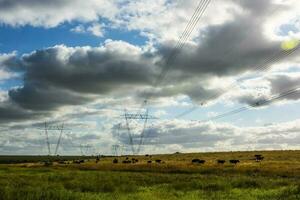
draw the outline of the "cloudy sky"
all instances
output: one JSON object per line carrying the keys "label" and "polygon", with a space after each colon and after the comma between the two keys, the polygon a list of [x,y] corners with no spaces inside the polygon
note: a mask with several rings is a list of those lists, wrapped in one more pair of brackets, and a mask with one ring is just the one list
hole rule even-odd
{"label": "cloudy sky", "polygon": [[[30,0],[0,0],[0,154],[48,154],[45,133],[42,129],[45,121],[51,126],[61,126],[63,122],[66,129],[63,133],[58,154],[80,154],[80,146],[91,146],[81,149],[86,154],[93,153],[112,154],[112,145],[123,146],[122,153],[132,153],[124,113],[148,113],[157,118],[147,121],[141,153],[161,153],[207,151],[224,151],[266,149],[300,149],[300,93],[298,89],[300,85],[300,59],[298,47],[300,36],[300,3],[296,0],[132,0],[54,0],[50,1]],[[135,151],[137,151],[144,120],[128,120]],[[48,134],[52,154],[54,152],[60,131],[51,130]],[[203,12],[202,16],[193,20],[199,22],[186,27],[198,5]],[[188,35],[183,33],[194,25],[194,30]],[[184,41],[182,48],[176,48],[180,41]]]}

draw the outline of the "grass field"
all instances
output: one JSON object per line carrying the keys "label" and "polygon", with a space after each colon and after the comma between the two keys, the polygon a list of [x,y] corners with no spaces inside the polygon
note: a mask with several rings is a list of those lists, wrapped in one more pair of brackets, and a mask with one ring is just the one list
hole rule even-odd
{"label": "grass field", "polygon": [[[300,199],[300,151],[267,151],[265,152],[236,152],[159,155],[152,155],[152,160],[160,159],[165,163],[159,164],[155,163],[147,164],[149,157],[143,156],[135,156],[140,162],[133,164],[112,164],[113,157],[106,157],[96,164],[94,159],[82,164],[55,164],[47,167],[40,163],[12,164],[0,164],[0,199],[9,200],[13,199],[20,200],[46,200],[50,199],[69,200],[80,199],[84,200],[105,199],[212,199],[275,199],[293,200]],[[225,163],[224,165],[216,164],[216,159],[240,159],[240,163],[236,165]],[[262,162],[258,163],[253,160],[253,154],[262,154],[265,158]],[[192,158],[198,158],[206,160],[206,164],[191,164]],[[125,157],[118,157],[119,161],[124,161]]]}

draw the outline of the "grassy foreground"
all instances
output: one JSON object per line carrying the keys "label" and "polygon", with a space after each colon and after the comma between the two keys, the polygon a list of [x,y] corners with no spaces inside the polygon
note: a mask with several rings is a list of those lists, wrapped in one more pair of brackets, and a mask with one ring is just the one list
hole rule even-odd
{"label": "grassy foreground", "polygon": [[[53,199],[63,200],[67,199],[72,200],[80,199],[84,200],[109,199],[210,199],[273,199],[296,200],[300,199],[300,151],[275,151],[273,152],[245,152],[223,153],[161,155],[152,157],[152,159],[162,159],[165,164],[146,164],[148,158],[144,156],[136,157],[140,161],[136,164],[111,164],[112,158],[105,158],[97,164],[92,160],[83,164],[56,165],[45,167],[40,164],[30,164],[0,165],[0,199],[9,200],[13,199],[20,200],[44,200]],[[228,163],[223,166],[217,165],[214,161],[219,158],[230,159],[240,159],[241,163],[235,166]],[[257,153],[261,153],[267,158],[261,163],[257,163],[252,160],[252,156]],[[208,161],[203,165],[194,165],[190,163],[190,158],[200,158]]]}

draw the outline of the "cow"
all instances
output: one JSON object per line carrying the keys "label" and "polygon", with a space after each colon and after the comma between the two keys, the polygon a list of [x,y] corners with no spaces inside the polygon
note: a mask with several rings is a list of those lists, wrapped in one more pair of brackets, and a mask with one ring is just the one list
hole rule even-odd
{"label": "cow", "polygon": [[62,160],[63,161],[58,161],[59,164],[66,164],[66,162]]}
{"label": "cow", "polygon": [[235,164],[235,165],[241,161],[237,160],[233,160],[235,159],[231,160],[230,159],[230,163]]}
{"label": "cow", "polygon": [[219,160],[221,159],[217,160],[217,163],[219,164],[223,164],[227,161],[223,160]]}
{"label": "cow", "polygon": [[126,164],[130,164],[131,162],[131,160],[123,160],[122,163]]}
{"label": "cow", "polygon": [[195,159],[193,159],[192,162],[194,164],[204,164],[205,162],[205,160]]}
{"label": "cow", "polygon": [[151,164],[153,162],[150,160],[146,162],[149,164]]}
{"label": "cow", "polygon": [[263,160],[265,158],[261,155],[255,155],[255,158],[256,162],[259,162]]}
{"label": "cow", "polygon": [[118,163],[118,159],[114,158],[116,159],[113,159],[113,164],[117,164]]}
{"label": "cow", "polygon": [[[74,165],[75,164],[79,164],[83,163],[84,161],[82,160],[73,160]],[[83,162],[82,162],[82,161],[83,161]]]}
{"label": "cow", "polygon": [[155,162],[157,163],[161,163],[163,161],[159,159],[156,159]]}
{"label": "cow", "polygon": [[51,161],[45,161],[44,164],[44,166],[52,166],[53,164],[53,162]]}

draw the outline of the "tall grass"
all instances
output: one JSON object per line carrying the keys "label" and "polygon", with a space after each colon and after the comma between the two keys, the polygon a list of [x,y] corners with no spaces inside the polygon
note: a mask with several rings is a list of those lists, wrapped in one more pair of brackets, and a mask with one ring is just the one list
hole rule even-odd
{"label": "tall grass", "polygon": [[[41,164],[31,165],[0,165],[0,200],[62,200],[135,199],[143,200],[158,199],[174,200],[181,199],[191,200],[196,199],[244,199],[248,200],[257,199],[296,200],[300,199],[300,181],[299,154],[292,154],[286,160],[282,157],[289,155],[285,152],[268,152],[264,154],[267,159],[261,163],[257,163],[250,159],[253,153],[244,153],[240,152],[236,153],[231,153],[211,154],[201,154],[155,155],[153,159],[159,158],[165,161],[165,164],[146,164],[147,158],[140,156],[138,164],[111,164],[112,158],[107,158],[103,159],[97,164],[93,161],[79,165],[74,164],[68,165],[55,165],[48,167],[42,166]],[[237,158],[243,161],[237,166],[226,164],[221,166],[214,163],[214,160],[222,156],[225,158]],[[190,160],[195,157],[206,159],[207,163],[203,165],[191,165]]]}

